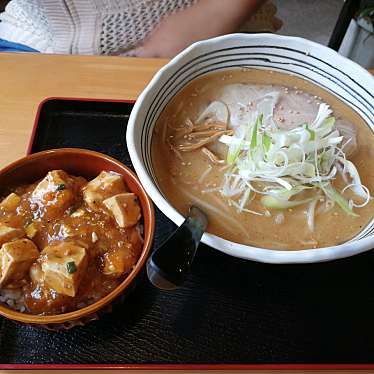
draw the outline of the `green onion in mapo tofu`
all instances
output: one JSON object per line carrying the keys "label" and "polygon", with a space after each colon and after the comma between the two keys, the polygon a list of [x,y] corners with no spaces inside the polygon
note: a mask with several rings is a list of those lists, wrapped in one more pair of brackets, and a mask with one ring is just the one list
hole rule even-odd
{"label": "green onion in mapo tofu", "polygon": [[74,261],[71,261],[66,264],[67,272],[70,274],[76,273],[77,269],[76,265]]}
{"label": "green onion in mapo tofu", "polygon": [[57,191],[61,191],[65,190],[66,187],[65,184],[62,183],[58,185],[56,189],[56,193]]}

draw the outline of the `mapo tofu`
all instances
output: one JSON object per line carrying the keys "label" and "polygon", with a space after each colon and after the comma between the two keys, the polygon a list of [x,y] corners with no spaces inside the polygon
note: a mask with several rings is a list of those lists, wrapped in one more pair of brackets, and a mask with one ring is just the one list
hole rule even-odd
{"label": "mapo tofu", "polygon": [[102,171],[95,179],[87,182],[84,178],[73,176],[61,170],[52,170],[43,179],[33,184],[19,187],[3,198],[0,204],[0,300],[17,309],[33,314],[56,314],[68,312],[89,305],[106,295],[121,283],[136,263],[141,254],[143,243],[141,232],[141,209],[136,195],[129,191],[121,176],[113,172]]}

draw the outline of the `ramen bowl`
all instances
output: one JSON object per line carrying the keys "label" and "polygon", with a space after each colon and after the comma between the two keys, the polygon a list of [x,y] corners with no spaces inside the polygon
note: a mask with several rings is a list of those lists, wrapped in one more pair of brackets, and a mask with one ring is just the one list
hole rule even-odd
{"label": "ramen bowl", "polygon": [[1,193],[24,184],[33,183],[42,178],[51,170],[61,169],[73,175],[84,177],[89,180],[94,178],[102,171],[112,171],[121,175],[129,190],[137,195],[141,208],[144,228],[143,239],[143,248],[139,258],[129,273],[118,286],[105,296],[93,303],[79,309],[66,313],[51,315],[35,315],[17,311],[8,307],[5,303],[0,303],[0,315],[14,321],[55,330],[65,329],[84,324],[99,317],[102,313],[111,311],[111,306],[114,301],[119,302],[134,287],[138,278],[142,273],[151,248],[153,237],[155,220],[153,206],[151,201],[134,173],[120,162],[104,154],[84,149],[67,148],[61,149],[49,150],[33,154],[16,161],[0,171],[0,177]]}
{"label": "ramen bowl", "polygon": [[[151,145],[154,128],[158,118],[172,98],[188,84],[195,79],[209,73],[232,68],[250,68],[270,70],[290,74],[308,81],[332,94],[354,110],[368,124],[372,137],[374,129],[374,78],[365,70],[355,63],[341,56],[333,50],[305,39],[265,34],[233,34],[195,43],[179,54],[157,73],[138,99],[131,114],[127,131],[127,144],[131,159],[140,180],[153,201],[162,212],[177,225],[181,225],[184,219],[165,197],[158,184],[151,155]],[[268,263],[306,263],[326,261],[350,256],[374,248],[374,219],[352,239],[336,246],[302,250],[277,250],[239,244],[206,232],[202,239],[203,243],[232,256]]]}

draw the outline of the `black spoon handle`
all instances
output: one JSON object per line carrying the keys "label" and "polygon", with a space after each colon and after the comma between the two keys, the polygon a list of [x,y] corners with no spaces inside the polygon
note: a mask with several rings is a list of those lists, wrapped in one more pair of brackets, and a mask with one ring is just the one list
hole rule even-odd
{"label": "black spoon handle", "polygon": [[181,285],[189,272],[198,246],[202,236],[207,226],[207,217],[199,208],[192,206],[190,209],[189,215],[181,226],[157,249],[154,252],[147,262],[147,271],[148,277],[152,284],[161,289],[174,289]]}

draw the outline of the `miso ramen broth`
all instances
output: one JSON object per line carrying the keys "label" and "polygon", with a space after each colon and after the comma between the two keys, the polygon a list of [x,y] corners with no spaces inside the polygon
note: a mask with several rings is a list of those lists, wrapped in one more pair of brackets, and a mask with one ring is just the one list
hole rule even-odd
{"label": "miso ramen broth", "polygon": [[207,213],[209,220],[208,232],[234,242],[272,249],[294,250],[330,246],[347,241],[360,232],[373,218],[374,204],[370,196],[374,189],[374,174],[371,162],[374,158],[374,136],[370,128],[358,114],[330,93],[311,83],[297,77],[273,71],[250,69],[233,69],[208,74],[192,81],[173,98],[158,118],[152,141],[152,160],[159,187],[168,200],[181,214],[186,215],[190,205],[198,206]]}

